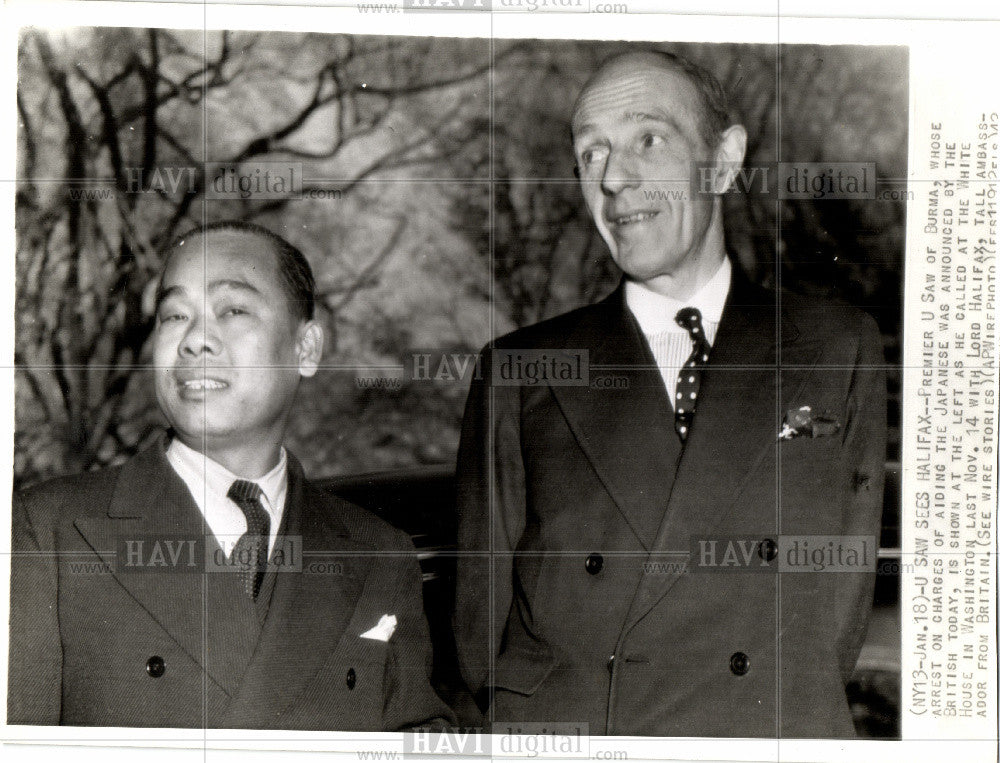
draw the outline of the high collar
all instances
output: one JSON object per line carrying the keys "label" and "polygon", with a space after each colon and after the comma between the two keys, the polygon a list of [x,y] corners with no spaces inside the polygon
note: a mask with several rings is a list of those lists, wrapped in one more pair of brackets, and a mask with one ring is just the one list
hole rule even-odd
{"label": "high collar", "polygon": [[657,334],[666,331],[685,332],[675,321],[678,311],[686,307],[693,307],[699,310],[703,321],[716,323],[720,321],[730,288],[732,275],[732,266],[728,257],[724,257],[722,262],[714,274],[697,292],[687,299],[679,300],[658,293],[643,284],[627,280],[624,285],[624,292],[626,305],[635,317],[643,333],[647,335]]}
{"label": "high collar", "polygon": [[236,480],[250,481],[261,488],[262,494],[259,503],[269,517],[268,549],[274,549],[284,516],[287,491],[287,455],[282,447],[278,462],[270,471],[257,479],[247,480],[206,455],[193,449],[174,437],[166,449],[166,460],[186,485],[209,528],[225,554],[229,555],[247,529],[247,520],[243,510],[228,495]]}
{"label": "high collar", "polygon": [[287,452],[282,446],[278,463],[266,474],[256,479],[236,474],[208,456],[191,448],[180,441],[177,437],[173,437],[166,449],[168,460],[174,467],[184,471],[185,482],[189,481],[185,475],[196,475],[199,480],[205,482],[209,488],[218,490],[225,494],[235,480],[246,480],[256,483],[272,503],[287,482]]}

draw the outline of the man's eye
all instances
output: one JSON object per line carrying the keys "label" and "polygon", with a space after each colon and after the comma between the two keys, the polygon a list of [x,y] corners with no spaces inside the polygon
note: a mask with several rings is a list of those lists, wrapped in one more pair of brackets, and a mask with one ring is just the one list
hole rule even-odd
{"label": "man's eye", "polygon": [[580,157],[580,164],[587,165],[602,161],[607,157],[607,149],[604,147],[596,147],[594,148],[589,148],[581,152]]}
{"label": "man's eye", "polygon": [[643,148],[651,148],[665,143],[665,138],[661,135],[649,133],[642,135],[640,143]]}
{"label": "man's eye", "polygon": [[237,306],[231,306],[226,308],[221,311],[221,315],[226,316],[235,316],[244,315],[248,314],[248,311],[241,307]]}
{"label": "man's eye", "polygon": [[180,313],[163,313],[160,318],[160,323],[177,322],[181,321],[186,320],[186,316]]}

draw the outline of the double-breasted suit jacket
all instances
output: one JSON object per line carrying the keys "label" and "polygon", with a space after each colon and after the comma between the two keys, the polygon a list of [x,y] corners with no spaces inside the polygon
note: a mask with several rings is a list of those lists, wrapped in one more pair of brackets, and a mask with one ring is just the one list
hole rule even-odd
{"label": "double-breasted suit jacket", "polygon": [[[410,539],[372,515],[312,486],[290,453],[283,536],[290,551],[301,542],[301,566],[272,573],[270,603],[258,629],[227,627],[225,609],[239,600],[240,587],[224,588],[239,576],[187,569],[192,559],[182,541],[212,538],[187,488],[166,461],[162,441],[117,468],[56,480],[14,497],[8,723],[339,730],[383,730],[451,721],[451,714],[429,683],[431,648],[421,601],[421,581]],[[166,552],[145,570],[130,568],[126,556],[140,539],[150,560],[156,540]],[[364,637],[387,614],[398,622],[388,641]]]}
{"label": "double-breasted suit jacket", "polygon": [[[683,446],[674,429],[674,414],[658,369],[620,288],[605,300],[512,333],[494,343],[497,348],[588,352],[591,375],[605,382],[571,387],[554,381],[516,386],[491,386],[491,352],[484,349],[484,374],[472,383],[460,445],[458,474],[459,556],[456,627],[461,662],[468,685],[488,702],[493,721],[587,721],[591,733],[621,735],[848,737],[855,734],[843,687],[856,661],[870,612],[881,510],[885,437],[885,389],[880,334],[871,318],[851,306],[766,292],[735,276],[701,383],[694,422]],[[807,537],[868,553],[866,558],[811,572],[775,573],[796,538],[807,543]],[[719,562],[726,548],[752,551],[752,563],[724,565],[712,572],[693,551],[705,539],[716,539]],[[805,408],[823,424],[816,433],[791,436],[782,430]]]}

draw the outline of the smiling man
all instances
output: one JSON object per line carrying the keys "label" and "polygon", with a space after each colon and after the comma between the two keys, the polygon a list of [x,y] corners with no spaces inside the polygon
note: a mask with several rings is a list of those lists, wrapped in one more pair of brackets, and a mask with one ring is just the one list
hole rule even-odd
{"label": "smiling man", "polygon": [[314,279],[304,255],[284,239],[259,226],[236,221],[194,229],[170,247],[158,288],[153,346],[156,398],[171,431],[120,467],[50,482],[14,496],[8,722],[28,724],[343,730],[390,730],[451,721],[451,714],[429,684],[431,649],[421,602],[421,579],[410,539],[377,518],[312,486],[282,440],[300,379],[316,374],[323,347],[323,329],[314,319]]}
{"label": "smiling man", "polygon": [[[768,292],[749,283],[726,254],[721,200],[744,156],[747,132],[731,119],[723,89],[710,73],[683,59],[656,50],[616,56],[600,67],[580,93],[572,117],[574,151],[585,204],[622,275],[621,285],[607,299],[501,337],[484,351],[484,373],[473,381],[465,414],[458,464],[459,547],[456,635],[464,676],[493,721],[504,727],[520,721],[587,723],[591,734],[672,736],[849,737],[855,733],[843,688],[856,660],[870,611],[881,506],[885,439],[885,385],[879,332],[871,318],[849,305]],[[518,386],[493,373],[540,354],[589,361],[590,377],[613,373],[615,384],[587,384],[585,377]],[[793,552],[804,547],[830,549],[843,563],[805,569]]]}

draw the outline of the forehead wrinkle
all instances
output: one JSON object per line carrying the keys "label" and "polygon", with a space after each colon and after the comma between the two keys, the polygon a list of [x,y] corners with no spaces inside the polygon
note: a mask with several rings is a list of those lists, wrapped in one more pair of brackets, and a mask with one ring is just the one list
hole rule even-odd
{"label": "forehead wrinkle", "polygon": [[[668,114],[667,107],[671,105],[667,103],[666,84],[664,77],[676,77],[681,89],[690,93],[693,86],[684,78],[667,69],[657,68],[652,70],[630,71],[624,76],[619,72],[612,70],[585,88],[578,98],[573,115],[574,132],[581,133],[592,127],[591,115],[608,111],[626,116],[654,115],[679,128],[679,123]],[[677,99],[673,100],[690,100],[690,109],[695,112],[699,107],[697,99]]]}
{"label": "forehead wrinkle", "polygon": [[247,281],[236,279],[216,279],[208,283],[208,291],[213,292],[225,288],[230,288],[235,290],[251,292],[259,295],[263,293],[257,287]]}

